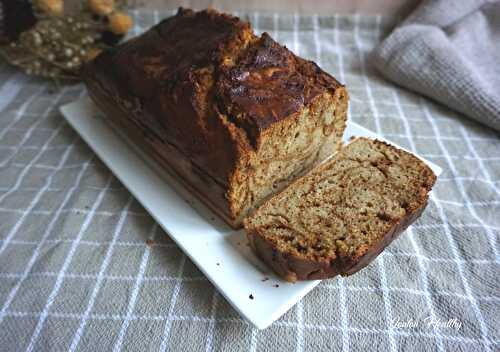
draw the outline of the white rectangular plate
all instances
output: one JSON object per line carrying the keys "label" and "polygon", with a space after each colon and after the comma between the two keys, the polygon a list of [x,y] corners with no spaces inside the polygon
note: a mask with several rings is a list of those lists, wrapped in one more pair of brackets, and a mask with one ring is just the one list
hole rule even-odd
{"label": "white rectangular plate", "polygon": [[[244,232],[232,230],[174,180],[159,168],[155,162],[140,152],[115,133],[102,119],[98,118],[101,113],[87,97],[61,107],[61,111],[65,118],[93,150],[176,243],[217,288],[228,301],[241,315],[260,329],[266,328],[300,300],[321,281],[300,282],[293,284],[282,281],[254,256],[248,247]],[[346,140],[353,136],[363,136],[384,139],[374,133],[352,122],[348,126],[345,135]],[[438,166],[426,161],[438,176],[442,171]]]}

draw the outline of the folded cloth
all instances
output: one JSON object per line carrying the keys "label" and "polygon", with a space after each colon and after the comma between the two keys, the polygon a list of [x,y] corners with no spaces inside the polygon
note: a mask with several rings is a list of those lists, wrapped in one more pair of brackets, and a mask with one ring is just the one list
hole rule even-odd
{"label": "folded cloth", "polygon": [[400,85],[436,100],[472,118],[500,131],[500,2],[481,0],[428,0],[422,2],[417,9],[388,36],[372,53],[372,59],[375,66],[386,78]]}

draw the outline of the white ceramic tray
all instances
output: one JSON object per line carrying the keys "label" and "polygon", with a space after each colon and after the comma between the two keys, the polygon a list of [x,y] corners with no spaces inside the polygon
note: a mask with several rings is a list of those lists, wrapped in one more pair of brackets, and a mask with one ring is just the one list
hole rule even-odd
{"label": "white ceramic tray", "polygon": [[[69,123],[176,243],[217,288],[228,301],[241,315],[260,329],[264,329],[286,312],[319,283],[319,281],[300,282],[293,284],[282,281],[254,256],[248,246],[243,230],[234,231],[188,192],[176,181],[157,166],[154,161],[141,153],[113,131],[103,120],[98,117],[101,113],[89,99],[86,97],[61,107],[61,112]],[[350,122],[344,137],[361,136],[383,138],[357,124]],[[441,172],[441,168],[426,161],[438,176]]]}

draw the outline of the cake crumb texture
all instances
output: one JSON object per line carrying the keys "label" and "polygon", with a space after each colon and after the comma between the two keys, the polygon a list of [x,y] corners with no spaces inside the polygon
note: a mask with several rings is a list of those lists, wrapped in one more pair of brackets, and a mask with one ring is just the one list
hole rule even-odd
{"label": "cake crumb texture", "polygon": [[[395,229],[425,207],[429,192],[434,184],[436,177],[430,168],[415,156],[380,141],[363,138],[357,138],[345,147],[332,159],[292,184],[284,191],[259,208],[255,214],[246,220],[246,229],[254,249],[258,249],[255,245],[260,243],[260,249],[267,248],[273,252],[274,259],[280,258],[297,262],[318,263],[323,267],[327,266],[330,275],[345,274],[366,256],[381,250],[394,235]],[[297,279],[296,274],[292,270],[287,278],[293,281]],[[320,272],[312,274],[327,274]]]}

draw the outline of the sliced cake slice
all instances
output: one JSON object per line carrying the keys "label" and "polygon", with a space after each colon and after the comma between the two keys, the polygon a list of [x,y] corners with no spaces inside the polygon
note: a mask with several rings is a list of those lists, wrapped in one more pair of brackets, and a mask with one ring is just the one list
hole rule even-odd
{"label": "sliced cake slice", "polygon": [[421,215],[427,203],[428,195],[437,177],[426,164],[413,155],[381,141],[364,138],[355,138],[330,160],[296,181],[263,205],[250,217],[245,220],[245,227],[251,246],[257,255],[278,274],[289,281],[329,278],[338,275],[349,275],[365,267],[396,237]]}

